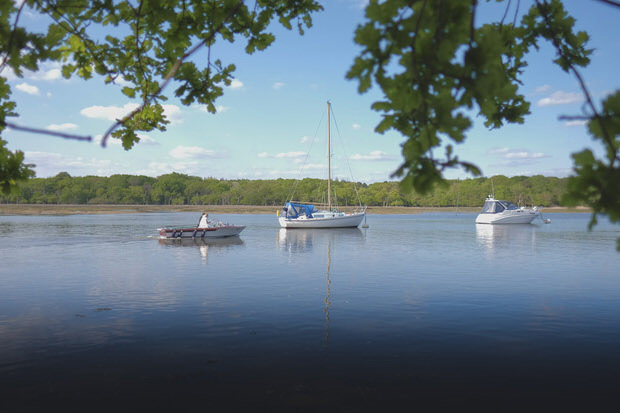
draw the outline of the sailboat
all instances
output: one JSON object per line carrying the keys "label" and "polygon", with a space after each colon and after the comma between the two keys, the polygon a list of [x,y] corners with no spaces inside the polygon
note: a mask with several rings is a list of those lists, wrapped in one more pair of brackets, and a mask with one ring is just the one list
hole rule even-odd
{"label": "sailboat", "polygon": [[332,205],[331,196],[331,136],[330,132],[331,104],[328,100],[327,104],[328,124],[328,166],[327,209],[320,210],[312,203],[288,201],[278,214],[280,226],[284,228],[337,228],[358,227],[366,215],[366,207],[361,206],[356,210],[350,213],[346,213],[338,210]]}

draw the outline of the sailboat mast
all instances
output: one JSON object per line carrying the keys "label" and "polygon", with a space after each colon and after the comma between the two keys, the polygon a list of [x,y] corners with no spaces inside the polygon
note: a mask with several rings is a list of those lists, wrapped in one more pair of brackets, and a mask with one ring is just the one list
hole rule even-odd
{"label": "sailboat mast", "polygon": [[331,206],[331,150],[330,129],[330,119],[331,111],[330,107],[331,103],[327,100],[328,118],[328,211],[331,211],[332,207]]}

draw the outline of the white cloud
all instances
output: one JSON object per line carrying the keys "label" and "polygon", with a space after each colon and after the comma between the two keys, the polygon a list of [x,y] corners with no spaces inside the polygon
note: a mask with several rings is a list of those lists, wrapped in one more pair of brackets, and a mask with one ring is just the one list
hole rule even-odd
{"label": "white cloud", "polygon": [[278,90],[285,86],[285,83],[281,82],[275,82],[272,87],[273,87],[274,90]]}
{"label": "white cloud", "polygon": [[586,120],[572,120],[564,123],[564,126],[570,127],[577,126],[584,126],[589,122]]}
{"label": "white cloud", "polygon": [[550,96],[539,100],[537,103],[538,106],[547,106],[569,104],[574,103],[581,102],[583,99],[582,95],[577,93],[572,93],[560,91],[556,91]]}
{"label": "white cloud", "polygon": [[46,129],[53,131],[61,131],[74,130],[78,128],[78,125],[71,123],[64,123],[62,124],[51,124],[47,126],[46,125]]}
{"label": "white cloud", "polygon": [[172,124],[178,124],[183,123],[181,108],[175,105],[164,104],[162,106],[164,110],[163,113],[170,122]]}
{"label": "white cloud", "polygon": [[215,151],[196,146],[184,146],[180,145],[169,152],[171,156],[176,159],[187,159],[208,158],[212,158],[216,156],[216,152]]}
{"label": "white cloud", "polygon": [[56,68],[41,73],[41,80],[48,80],[48,81],[60,79],[62,77],[61,73],[61,69]]}
{"label": "white cloud", "polygon": [[38,177],[45,177],[54,176],[62,171],[66,171],[70,174],[80,176],[80,175],[93,174],[102,176],[106,176],[119,171],[123,171],[126,167],[123,165],[116,164],[109,160],[92,158],[88,159],[81,157],[74,157],[52,152],[26,151],[25,156],[26,163],[35,163],[35,170]]}
{"label": "white cloud", "polygon": [[160,143],[154,139],[147,135],[141,134],[137,134],[140,140],[139,143],[141,145],[151,146],[155,146],[160,145]]}
{"label": "white cloud", "polygon": [[40,93],[39,89],[35,86],[24,82],[15,86],[16,89],[25,93],[32,95],[39,95]]}
{"label": "white cloud", "polygon": [[152,176],[158,176],[163,174],[167,174],[173,171],[194,176],[220,176],[226,178],[233,178],[232,174],[229,169],[225,172],[231,175],[225,175],[225,173],[217,173],[212,165],[199,160],[181,160],[172,162],[160,161],[155,161],[151,162],[145,167],[136,170],[133,174]]}
{"label": "white cloud", "polygon": [[237,79],[234,79],[230,82],[232,83],[228,86],[232,89],[239,89],[243,87],[244,85],[241,81]]}
{"label": "white cloud", "polygon": [[550,156],[541,152],[533,152],[523,149],[501,148],[494,148],[487,153],[499,157],[502,161],[499,163],[490,166],[503,167],[513,167],[527,165],[536,163],[545,158],[549,158]]}
{"label": "white cloud", "polygon": [[[319,164],[307,163],[309,164],[305,164],[301,169],[305,171],[308,170],[325,170],[327,169],[327,165],[323,164]],[[339,169],[336,167],[332,167],[332,169]]]}
{"label": "white cloud", "polygon": [[14,80],[19,79],[17,75],[14,72],[11,67],[7,66],[6,67],[5,66],[1,72],[0,70],[0,75],[2,75],[6,80],[10,81]]}
{"label": "white cloud", "polygon": [[[22,77],[28,79],[36,81],[53,81],[62,78],[61,67],[63,66],[57,62],[43,62],[40,66],[39,70],[35,72],[28,70],[22,70]],[[9,80],[14,80],[18,79],[18,77],[9,66],[2,71],[2,75]]]}
{"label": "white cloud", "polygon": [[394,156],[388,154],[384,152],[379,150],[375,150],[366,155],[364,154],[354,154],[349,158],[353,160],[374,161],[389,161],[394,159]]}
{"label": "white cloud", "polygon": [[131,82],[127,81],[124,77],[120,76],[113,80],[113,84],[123,87],[128,86],[128,87],[132,87],[134,86]]}
{"label": "white cloud", "polygon": [[[122,140],[119,138],[114,138],[110,136],[107,140],[106,143],[108,145],[115,145],[119,146],[122,144]],[[102,141],[103,137],[103,135],[99,134],[94,136],[93,143],[96,145],[100,145]]]}
{"label": "white cloud", "polygon": [[306,155],[306,152],[300,151],[291,151],[293,152],[279,153],[274,156],[277,158],[295,158],[302,157]]}
{"label": "white cloud", "polygon": [[315,137],[314,138],[309,136],[303,136],[300,140],[299,142],[301,143],[305,143],[313,141],[315,142],[319,142],[320,140],[319,138]]}
{"label": "white cloud", "polygon": [[520,152],[512,152],[505,154],[504,158],[511,159],[535,159],[544,158],[548,156],[541,152],[539,152],[518,151]]}
{"label": "white cloud", "polygon": [[549,157],[549,156],[541,152],[531,152],[527,150],[522,149],[500,148],[496,148],[489,151],[490,154],[494,155],[498,155],[503,158],[508,159],[537,159]]}
{"label": "white cloud", "polygon": [[[231,108],[227,106],[222,105],[218,105],[215,109],[216,109],[216,113],[223,113],[229,111]],[[206,113],[210,113],[206,104],[200,104],[195,107],[199,110]]]}
{"label": "white cloud", "polygon": [[540,86],[535,89],[534,92],[538,94],[545,93],[551,90],[551,86],[547,84]]}
{"label": "white cloud", "polygon": [[[122,118],[140,106],[135,103],[127,103],[121,107],[115,106],[101,106],[97,105],[88,107],[81,110],[80,113],[84,116],[97,119],[103,119],[111,121],[115,121]],[[179,107],[175,105],[162,105],[164,114],[171,124],[175,124],[182,123],[181,111]]]}
{"label": "white cloud", "polygon": [[256,155],[260,158],[299,158],[304,156],[308,153],[301,151],[292,151],[290,152],[284,152],[276,154],[273,155],[266,152],[261,152]]}
{"label": "white cloud", "polygon": [[360,125],[356,123],[354,123],[353,125],[352,123],[352,128],[355,130],[357,130],[361,129],[361,125]]}
{"label": "white cloud", "polygon": [[90,118],[101,119],[112,121],[119,119],[121,119],[132,111],[136,109],[139,105],[135,103],[128,103],[121,107],[113,106],[100,106],[96,105],[85,108],[80,111],[82,115]]}

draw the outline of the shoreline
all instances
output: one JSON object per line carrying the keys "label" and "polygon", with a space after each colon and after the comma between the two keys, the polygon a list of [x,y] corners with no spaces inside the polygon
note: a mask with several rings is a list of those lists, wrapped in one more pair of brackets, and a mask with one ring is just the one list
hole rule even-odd
{"label": "shoreline", "polygon": [[[200,213],[204,211],[215,214],[276,214],[280,206],[218,205],[111,205],[105,204],[101,205],[35,204],[0,204],[0,215],[74,215],[97,214],[119,214],[165,212],[195,212]],[[415,214],[435,212],[464,212],[471,213],[480,211],[480,207],[386,207],[371,206],[367,208],[367,214]],[[587,207],[577,207],[573,208],[561,207],[547,207],[542,209],[542,213],[590,213],[591,209]],[[345,211],[350,208],[343,207]]]}

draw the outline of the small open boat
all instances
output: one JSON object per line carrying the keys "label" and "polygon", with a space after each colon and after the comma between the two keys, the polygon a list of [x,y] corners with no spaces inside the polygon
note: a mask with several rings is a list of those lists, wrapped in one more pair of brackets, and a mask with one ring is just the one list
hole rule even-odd
{"label": "small open boat", "polygon": [[233,225],[219,221],[208,220],[208,215],[203,213],[199,222],[198,226],[194,227],[180,228],[158,228],[159,233],[161,238],[165,238],[169,239],[176,238],[204,238],[227,237],[239,235],[245,228],[244,226]]}

